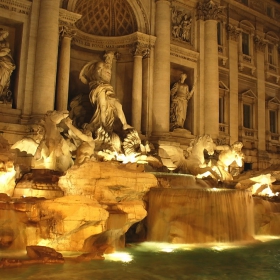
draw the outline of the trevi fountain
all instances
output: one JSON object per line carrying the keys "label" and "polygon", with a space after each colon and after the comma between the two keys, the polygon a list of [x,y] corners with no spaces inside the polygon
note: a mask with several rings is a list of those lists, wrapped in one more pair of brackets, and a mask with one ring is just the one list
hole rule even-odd
{"label": "trevi fountain", "polygon": [[[114,89],[110,84],[113,53],[107,51],[101,61],[88,63],[81,69],[80,76],[82,82],[89,85],[89,94],[75,97],[71,102],[70,111],[48,111],[42,119],[32,126],[31,133],[12,145],[1,135],[0,206],[0,225],[1,279],[275,279],[280,269],[279,242],[276,237],[280,235],[280,215],[279,190],[280,172],[278,166],[271,166],[265,170],[240,172],[244,156],[241,142],[225,145],[214,142],[210,135],[202,135],[191,138],[187,146],[174,145],[160,140],[156,146],[144,138],[127,122],[120,103],[114,94]],[[175,129],[180,129],[180,115],[176,114],[176,106],[183,106],[178,98],[172,112],[171,120]],[[179,84],[172,88],[173,94],[183,95],[189,93],[188,88]],[[252,268],[247,268],[245,258],[252,259]],[[259,265],[259,258],[267,258],[267,263]],[[230,262],[235,270],[227,268]],[[18,159],[25,157],[24,163]],[[236,274],[240,268],[242,274]]]}
{"label": "trevi fountain", "polygon": [[276,1],[206,0],[94,0],[0,0],[0,279],[57,280],[118,279],[139,280],[185,279],[196,280],[244,280],[259,279],[272,280],[280,278],[280,168],[279,149],[280,145],[279,124],[280,107],[279,90],[279,35],[280,7]]}

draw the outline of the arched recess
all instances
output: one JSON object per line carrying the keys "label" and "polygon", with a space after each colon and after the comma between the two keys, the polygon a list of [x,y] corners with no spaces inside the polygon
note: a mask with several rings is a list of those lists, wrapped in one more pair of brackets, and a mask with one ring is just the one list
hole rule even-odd
{"label": "arched recess", "polygon": [[[145,34],[149,34],[150,32],[150,25],[147,14],[140,0],[126,0],[128,4],[129,4],[136,19],[137,25],[137,31]],[[64,6],[68,11],[75,12],[76,5],[78,0],[64,0]],[[111,0],[109,1],[113,1],[115,0]]]}

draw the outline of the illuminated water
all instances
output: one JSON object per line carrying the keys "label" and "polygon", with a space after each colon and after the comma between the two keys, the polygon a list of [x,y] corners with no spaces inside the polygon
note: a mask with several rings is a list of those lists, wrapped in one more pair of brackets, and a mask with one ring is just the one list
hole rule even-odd
{"label": "illuminated water", "polygon": [[126,253],[124,261],[117,260],[94,261],[82,263],[75,263],[68,261],[64,264],[46,265],[33,265],[9,269],[0,269],[0,279],[18,280],[23,279],[42,280],[46,279],[51,280],[83,280],[92,279],[97,280],[101,279],[108,280],[112,279],[117,280],[139,280],[183,279],[198,280],[205,279],[218,280],[249,280],[253,279],[276,280],[280,279],[280,239],[239,246],[210,246],[198,247],[183,245],[182,247],[176,245],[145,243],[141,245],[134,245],[122,252]]}
{"label": "illuminated water", "polygon": [[254,228],[253,199],[251,193],[243,190],[219,189],[190,189],[152,188],[149,193],[149,201],[147,221],[148,234],[147,235],[147,240],[151,241],[177,243],[195,243],[218,242],[231,242],[249,240],[254,234]]}

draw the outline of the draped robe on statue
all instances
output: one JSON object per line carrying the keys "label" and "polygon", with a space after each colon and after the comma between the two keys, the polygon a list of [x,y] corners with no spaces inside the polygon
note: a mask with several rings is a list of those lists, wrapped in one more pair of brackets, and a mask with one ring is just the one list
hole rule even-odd
{"label": "draped robe on statue", "polygon": [[[108,131],[112,132],[113,128],[114,121],[117,116],[117,110],[115,106],[116,99],[113,88],[110,84],[100,84],[94,89],[90,91],[89,98],[93,106],[97,106],[94,114],[87,128],[93,131],[97,130],[100,126],[104,127],[106,131]],[[105,119],[102,123],[101,114],[101,106],[103,105],[100,101],[99,103],[99,98],[102,94],[105,98],[104,106],[106,106],[105,110],[106,114]]]}

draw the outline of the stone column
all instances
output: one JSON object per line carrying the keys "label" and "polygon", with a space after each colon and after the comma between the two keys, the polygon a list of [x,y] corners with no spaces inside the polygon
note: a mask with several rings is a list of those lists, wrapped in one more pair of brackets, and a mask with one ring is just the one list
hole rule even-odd
{"label": "stone column", "polygon": [[238,50],[238,46],[240,31],[235,25],[227,24],[227,29],[229,41],[229,61],[228,59],[229,67],[229,86],[230,90],[229,99],[229,126],[230,144],[231,144],[238,140],[238,122],[239,116],[238,107],[239,109],[238,102]]}
{"label": "stone column", "polygon": [[116,91],[117,83],[117,61],[118,61],[120,57],[120,53],[118,52],[116,52],[113,59],[112,64],[112,69],[111,82],[110,82],[114,90]]}
{"label": "stone column", "polygon": [[217,22],[218,16],[221,12],[220,8],[217,4],[210,0],[207,0],[199,3],[198,8],[198,16],[200,19],[204,19],[205,23],[204,24],[204,43],[205,47],[204,54],[204,89],[205,97],[204,104],[205,116],[204,120],[205,134],[210,134],[215,140],[219,135],[219,79],[218,56],[217,27]]}
{"label": "stone column", "polygon": [[205,115],[204,106],[204,65],[204,58],[203,60],[205,47],[204,42],[204,21],[199,19],[196,23],[197,33],[197,47],[200,57],[200,59],[198,59],[198,65],[197,76],[198,74],[197,84],[194,96],[193,95],[194,107],[194,113],[193,134],[196,135],[203,135],[204,133],[204,113]]}
{"label": "stone column", "polygon": [[61,40],[59,58],[58,76],[57,85],[56,108],[56,110],[67,110],[68,104],[69,82],[70,64],[70,60],[71,42],[72,38],[75,34],[71,29],[65,26],[61,26],[60,29]]}
{"label": "stone column", "polygon": [[134,52],[133,76],[132,93],[132,126],[139,132],[141,132],[141,125],[142,103],[142,64],[143,50],[142,46],[138,43],[137,43],[133,52]]}
{"label": "stone column", "polygon": [[150,83],[151,69],[150,46],[146,51],[143,56],[143,98],[142,107],[143,105],[142,112],[142,116],[141,129],[142,133],[149,137],[150,135],[150,127],[149,123],[150,113],[150,105],[151,107],[150,101],[150,97],[152,93],[151,85]]}
{"label": "stone column", "polygon": [[156,0],[155,28],[155,33],[156,37],[154,59],[154,85],[153,108],[153,134],[160,135],[169,132],[170,98],[170,24],[171,26],[170,17],[170,0]]}
{"label": "stone column", "polygon": [[32,112],[34,117],[44,114],[48,110],[53,110],[54,108],[57,65],[58,46],[59,38],[59,9],[60,1],[54,0],[41,0],[40,5],[40,15],[38,25],[36,55],[34,81],[34,88]]}
{"label": "stone column", "polygon": [[[27,57],[23,57],[27,64],[25,78],[24,95],[24,99],[22,105],[22,113],[20,123],[25,124],[29,122],[30,116],[32,113],[33,100],[34,88],[35,63],[36,55],[36,43],[37,45],[36,39],[38,28],[37,23],[39,20],[40,0],[33,0],[31,8],[31,12],[29,16],[30,25],[23,28],[23,38],[28,36],[29,38],[28,43],[22,45],[22,51],[26,50]],[[25,30],[29,28],[26,32]]]}
{"label": "stone column", "polygon": [[256,52],[256,64],[258,67],[256,68],[257,82],[257,94],[258,98],[256,112],[257,112],[257,116],[258,144],[258,150],[261,151],[265,151],[266,149],[266,141],[265,136],[266,138],[265,113],[265,103],[266,105],[265,98],[265,74],[264,70],[265,60],[265,53],[264,55],[266,43],[265,43],[264,38],[263,38],[259,36],[255,36],[254,39],[255,48]]}

